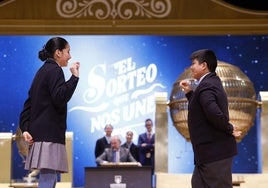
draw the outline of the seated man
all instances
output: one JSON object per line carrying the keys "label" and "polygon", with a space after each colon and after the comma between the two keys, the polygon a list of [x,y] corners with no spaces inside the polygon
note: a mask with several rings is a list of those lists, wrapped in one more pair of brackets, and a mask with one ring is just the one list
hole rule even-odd
{"label": "seated man", "polygon": [[98,157],[97,156],[96,163],[100,165],[101,165],[105,163],[112,162],[116,163],[125,162],[137,162],[131,154],[129,150],[130,149],[128,149],[124,147],[120,147],[121,143],[121,141],[119,137],[117,136],[113,136],[111,139],[111,146],[110,148],[106,148],[102,154]]}

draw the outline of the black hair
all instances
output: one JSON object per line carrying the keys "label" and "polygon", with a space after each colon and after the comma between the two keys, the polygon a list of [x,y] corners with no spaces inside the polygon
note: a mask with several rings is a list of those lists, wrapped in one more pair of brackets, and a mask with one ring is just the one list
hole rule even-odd
{"label": "black hair", "polygon": [[152,123],[153,123],[152,119],[149,118],[145,120],[145,123],[149,121]]}
{"label": "black hair", "polygon": [[54,37],[50,39],[49,39],[45,46],[44,46],[42,50],[39,51],[39,59],[42,61],[44,61],[48,59],[49,58],[54,58],[54,54],[57,49],[60,50],[61,50],[65,49],[68,43],[64,38],[58,37]]}
{"label": "black hair", "polygon": [[127,130],[126,135],[129,133],[133,135],[133,132],[132,131],[128,131]]}
{"label": "black hair", "polygon": [[207,64],[207,66],[210,72],[215,72],[217,65],[217,58],[215,54],[212,50],[206,49],[201,49],[196,51],[191,54],[190,59],[192,62],[195,58],[199,63],[200,64],[204,62],[208,63]]}
{"label": "black hair", "polygon": [[104,128],[105,131],[107,127],[111,127],[113,130],[113,126],[110,124],[106,124]]}

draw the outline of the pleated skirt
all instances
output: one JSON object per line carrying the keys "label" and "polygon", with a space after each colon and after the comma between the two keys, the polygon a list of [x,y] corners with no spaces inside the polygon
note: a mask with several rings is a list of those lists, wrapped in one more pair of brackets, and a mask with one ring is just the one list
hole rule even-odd
{"label": "pleated skirt", "polygon": [[28,155],[26,158],[25,167],[26,170],[39,169],[51,169],[56,171],[60,173],[67,173],[68,171],[68,163],[66,149],[65,145],[63,144],[48,142],[34,142],[34,143],[30,148]]}

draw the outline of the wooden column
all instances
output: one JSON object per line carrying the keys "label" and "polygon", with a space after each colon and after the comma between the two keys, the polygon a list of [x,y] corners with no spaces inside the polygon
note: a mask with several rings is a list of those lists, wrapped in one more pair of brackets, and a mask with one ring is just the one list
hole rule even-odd
{"label": "wooden column", "polygon": [[268,93],[267,91],[265,92],[260,92],[261,100],[261,137],[261,143],[262,161],[262,172],[264,173],[268,173]]}
{"label": "wooden column", "polygon": [[4,133],[0,133],[0,170],[0,183],[10,183],[11,177],[11,169],[12,143],[12,133],[6,133],[2,132]]}
{"label": "wooden column", "polygon": [[69,172],[67,173],[65,173],[61,174],[61,182],[71,182],[72,184],[73,180],[73,132],[66,132],[66,148],[68,163]]}
{"label": "wooden column", "polygon": [[168,119],[167,106],[167,93],[165,92],[163,93],[156,93],[155,96],[156,105],[155,124],[155,140],[156,138],[155,145],[155,171],[156,173],[161,172],[168,172]]}

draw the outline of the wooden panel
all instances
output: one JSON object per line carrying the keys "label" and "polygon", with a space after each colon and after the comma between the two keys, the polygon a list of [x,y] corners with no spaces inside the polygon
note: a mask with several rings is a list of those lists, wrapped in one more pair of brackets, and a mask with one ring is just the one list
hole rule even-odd
{"label": "wooden panel", "polygon": [[[178,188],[176,187],[185,188],[191,188],[191,174],[175,174],[157,173],[156,176],[156,188]],[[267,173],[265,174],[233,174],[233,185],[235,185],[242,188],[266,188],[268,185],[268,175]]]}
{"label": "wooden panel", "polygon": [[155,168],[155,172],[168,172],[168,115],[167,111],[168,107],[167,92],[162,92],[164,93],[156,93],[155,96],[156,105],[155,120]]}
{"label": "wooden panel", "polygon": [[261,127],[260,131],[261,141],[261,147],[262,161],[260,161],[262,166],[262,172],[264,173],[268,173],[268,91],[261,91],[260,93],[262,105],[261,106]]}
{"label": "wooden panel", "polygon": [[73,180],[73,132],[66,132],[66,149],[68,162],[68,166],[69,170],[68,173],[65,173],[61,174],[61,182],[71,182],[72,184]]}
{"label": "wooden panel", "polygon": [[153,1],[149,0],[135,0],[137,1],[125,0],[116,1],[110,0],[100,0],[96,1],[88,0],[22,0],[2,0],[0,3],[0,34],[167,34],[192,35],[235,34],[268,34],[268,11],[254,11],[233,6],[221,0],[157,0]]}
{"label": "wooden panel", "polygon": [[9,183],[11,178],[11,165],[12,147],[12,133],[0,133],[0,170],[0,183]]}

